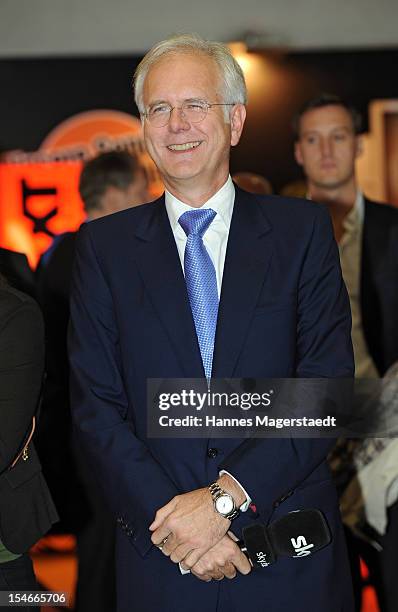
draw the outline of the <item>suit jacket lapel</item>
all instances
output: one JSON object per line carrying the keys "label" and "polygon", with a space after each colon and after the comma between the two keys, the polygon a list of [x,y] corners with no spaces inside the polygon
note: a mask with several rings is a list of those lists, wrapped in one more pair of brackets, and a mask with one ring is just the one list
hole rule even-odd
{"label": "suit jacket lapel", "polygon": [[363,226],[362,245],[361,278],[362,291],[365,295],[368,288],[368,284],[373,282],[373,277],[383,271],[383,264],[387,257],[389,244],[388,235],[389,228],[384,225],[381,226],[378,222],[379,218],[377,213],[379,212],[378,207],[381,205],[364,198],[364,202],[365,210]]}
{"label": "suit jacket lapel", "polygon": [[213,363],[213,377],[232,377],[241,350],[245,341],[248,327],[261,290],[272,255],[272,237],[271,226],[265,215],[264,206],[253,196],[236,188],[234,210],[231,223],[224,269]]}
{"label": "suit jacket lapel", "polygon": [[165,206],[164,197],[162,197],[152,204],[151,214],[143,219],[141,224],[134,228],[134,232],[140,243],[136,256],[138,266],[154,307],[166,330],[170,340],[179,358],[184,377],[204,377],[204,372],[184,277],[177,249]]}
{"label": "suit jacket lapel", "polygon": [[368,304],[372,294],[372,280],[370,262],[372,253],[370,251],[372,247],[372,225],[369,218],[372,214],[371,208],[367,200],[364,197],[365,212],[362,233],[362,242],[360,278],[360,294],[361,310],[363,314],[362,318],[364,327],[365,334],[366,336],[366,313]]}
{"label": "suit jacket lapel", "polygon": [[380,224],[379,209],[382,205],[364,198],[365,211],[363,227],[360,278],[360,301],[363,331],[372,358],[381,373],[385,372],[384,350],[385,338],[383,338],[383,290],[378,281],[385,265],[389,258],[388,251],[390,242],[389,227],[384,223]]}

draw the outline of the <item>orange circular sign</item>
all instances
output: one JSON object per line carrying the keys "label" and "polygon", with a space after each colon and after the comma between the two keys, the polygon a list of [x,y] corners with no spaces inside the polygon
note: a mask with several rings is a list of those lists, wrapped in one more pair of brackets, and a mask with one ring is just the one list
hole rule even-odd
{"label": "orange circular sign", "polygon": [[133,142],[138,141],[142,142],[141,121],[136,117],[122,112],[110,110],[94,110],[77,114],[65,120],[49,133],[41,145],[40,150],[53,151],[76,149],[80,147],[88,152],[90,156],[95,155],[103,149],[102,143],[107,142],[116,144],[121,141],[126,143],[130,140]]}
{"label": "orange circular sign", "polygon": [[126,150],[138,157],[147,174],[151,194],[156,198],[163,190],[163,186],[156,168],[146,151],[143,140],[141,121],[136,117],[123,112],[111,110],[94,110],[77,114],[67,119],[53,129],[46,137],[40,147],[40,151],[51,156],[54,160],[78,160],[88,159],[102,152],[113,150]]}

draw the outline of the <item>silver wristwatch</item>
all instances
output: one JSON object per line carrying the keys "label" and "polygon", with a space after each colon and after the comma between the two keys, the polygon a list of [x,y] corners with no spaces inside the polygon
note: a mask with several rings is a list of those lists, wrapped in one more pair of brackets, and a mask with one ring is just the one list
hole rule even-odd
{"label": "silver wristwatch", "polygon": [[212,497],[215,511],[225,518],[231,521],[236,518],[240,514],[239,510],[236,506],[235,502],[232,496],[220,487],[218,483],[214,482],[209,486],[209,490]]}

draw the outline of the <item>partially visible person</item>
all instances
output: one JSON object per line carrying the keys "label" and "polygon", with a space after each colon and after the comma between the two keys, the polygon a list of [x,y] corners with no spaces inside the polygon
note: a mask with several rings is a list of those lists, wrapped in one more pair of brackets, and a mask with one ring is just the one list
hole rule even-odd
{"label": "partially visible person", "polygon": [[34,274],[29,265],[28,260],[25,254],[17,252],[4,248],[0,247],[0,272],[12,286],[19,290],[24,292],[33,297],[35,297],[35,281]]}
{"label": "partially visible person", "polygon": [[[149,194],[147,177],[143,168],[135,157],[127,152],[120,152],[112,151],[101,154],[85,163],[79,181],[79,190],[88,222],[127,208],[145,203],[151,199]],[[76,232],[66,232],[55,237],[51,246],[44,254],[40,260],[37,273],[38,283],[38,295],[41,302],[46,297],[47,290],[51,291],[52,311],[58,306],[53,303],[54,298],[68,301],[70,282],[72,271]],[[66,359],[62,356],[63,364]],[[62,321],[66,318],[62,315]]]}
{"label": "partially visible person", "polygon": [[111,151],[99,155],[85,164],[82,171],[79,184],[79,191],[89,220],[97,219],[109,214],[148,202],[150,198],[148,191],[148,182],[143,168],[136,157],[126,152]]}
{"label": "partially visible person", "polygon": [[251,193],[262,195],[269,195],[273,193],[272,185],[271,185],[270,181],[263,176],[255,173],[249,172],[238,172],[231,176],[233,180],[240,188]]}
{"label": "partially visible person", "polygon": [[[41,467],[32,441],[44,370],[44,326],[39,307],[30,297],[14,289],[0,275],[0,590],[38,590],[31,560],[28,553],[29,548],[48,531],[58,518],[56,510],[41,471]],[[18,608],[31,611],[33,607]]]}
{"label": "partially visible person", "polygon": [[[398,211],[393,207],[373,202],[362,193],[357,184],[355,169],[355,161],[361,152],[360,117],[357,111],[336,96],[325,94],[306,103],[295,120],[295,156],[298,163],[302,167],[307,179],[307,196],[311,199],[326,205],[331,216],[335,237],[338,243],[343,276],[348,290],[352,314],[352,337],[357,378],[377,378],[384,375],[388,369],[398,358]],[[398,582],[396,578],[398,563],[398,502],[388,509],[388,525],[386,533],[379,539],[383,549],[380,553],[348,534],[356,596],[357,611],[361,607],[361,582],[357,552],[359,551],[369,567],[371,579],[375,584],[381,612],[395,612],[398,608]]]}
{"label": "partially visible person", "polygon": [[[42,425],[39,434],[39,451],[43,464],[43,468],[54,495],[61,519],[58,530],[76,534],[79,565],[75,610],[79,612],[90,610],[108,612],[115,608],[114,563],[114,520],[110,515],[82,454],[74,443],[69,408],[69,371],[66,346],[66,339],[69,316],[69,294],[75,248],[76,232],[69,232],[56,238],[48,252],[43,256],[38,268],[38,295],[45,318],[47,350],[47,378],[44,392]],[[135,157],[126,152],[106,152],[87,162],[84,166],[80,177],[79,188],[88,222],[124,209],[144,203],[150,199],[145,173]]]}

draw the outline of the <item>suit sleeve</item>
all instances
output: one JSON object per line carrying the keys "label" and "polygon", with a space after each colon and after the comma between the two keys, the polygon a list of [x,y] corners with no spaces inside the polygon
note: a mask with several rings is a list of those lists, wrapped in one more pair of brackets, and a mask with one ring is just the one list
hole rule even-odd
{"label": "suit sleeve", "polygon": [[[298,285],[298,302],[296,376],[303,378],[349,378],[353,376],[354,368],[351,338],[351,316],[347,292],[342,278],[338,253],[329,216],[325,209],[320,206],[316,209],[313,229],[301,270]],[[324,461],[333,444],[334,439],[298,438],[272,439],[247,439],[227,457],[219,467],[228,471],[243,485],[264,517],[270,515],[274,506],[306,479],[319,464]]]}
{"label": "suit sleeve", "polygon": [[0,326],[0,474],[9,468],[11,464],[21,450],[32,425],[32,418],[36,411],[41,388],[44,365],[44,328],[41,314],[37,305],[31,301],[21,302],[12,310],[8,309],[1,317]]}
{"label": "suit sleeve", "polygon": [[110,506],[117,517],[118,522],[141,554],[145,555],[152,545],[148,528],[157,510],[177,495],[178,491],[161,466],[153,457],[145,444],[136,437],[133,424],[123,417],[127,413],[128,401],[123,383],[118,333],[111,293],[102,272],[89,232],[89,226],[84,226],[78,235],[71,299],[71,318],[69,332],[69,352],[71,376],[71,407],[74,423]]}

